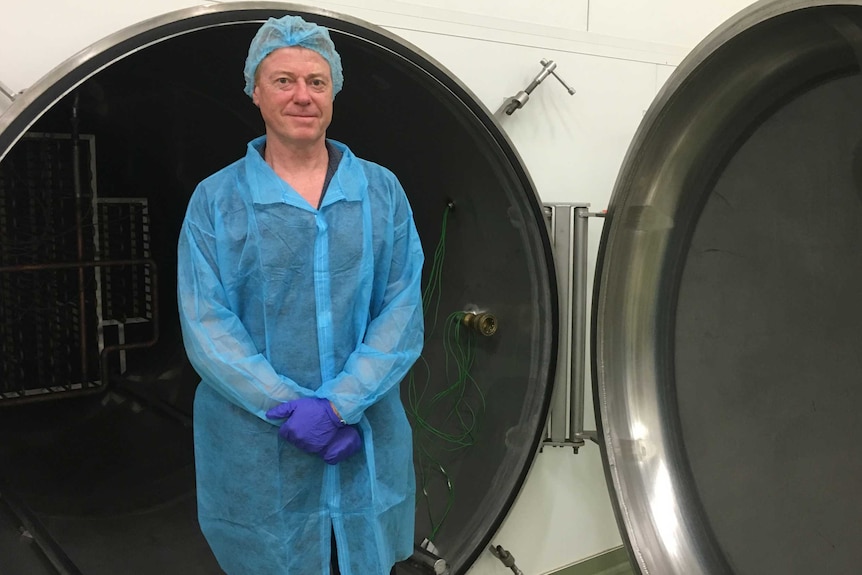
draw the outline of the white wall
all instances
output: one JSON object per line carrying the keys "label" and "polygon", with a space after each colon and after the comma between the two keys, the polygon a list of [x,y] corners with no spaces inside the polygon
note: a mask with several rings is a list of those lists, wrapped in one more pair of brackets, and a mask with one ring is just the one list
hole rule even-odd
{"label": "white wall", "polygon": [[[336,2],[316,2],[317,6],[356,16],[382,26],[419,47],[452,71],[492,112],[523,87],[540,71],[540,58],[556,60],[558,74],[578,91],[572,97],[551,77],[538,87],[527,105],[512,116],[498,115],[499,121],[521,155],[544,201],[589,202],[597,211],[606,207],[619,166],[641,117],[659,89],[688,51],[717,25],[751,2],[747,0],[548,0],[528,6],[515,0],[410,0],[343,0]],[[539,455],[519,499],[493,542],[511,550],[526,575],[547,573],[620,545],[620,538],[614,521],[597,447],[588,445],[575,457],[570,450],[550,449]],[[22,90],[74,53],[114,31],[160,13],[197,4],[190,0],[149,0],[145,2],[110,0],[44,0],[38,2],[6,0],[0,12],[0,82],[16,91]],[[471,575],[500,575],[511,573],[486,552],[470,571]],[[593,223],[591,231],[591,270],[601,223]],[[595,426],[592,411],[587,409],[587,426]]]}

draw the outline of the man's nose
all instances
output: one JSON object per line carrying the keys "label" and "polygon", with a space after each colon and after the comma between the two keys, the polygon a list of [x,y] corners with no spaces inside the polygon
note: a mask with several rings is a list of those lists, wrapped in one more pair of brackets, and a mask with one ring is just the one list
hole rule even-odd
{"label": "man's nose", "polygon": [[295,93],[294,96],[294,100],[299,103],[305,103],[310,102],[310,92],[308,87],[305,81],[301,80],[297,82]]}

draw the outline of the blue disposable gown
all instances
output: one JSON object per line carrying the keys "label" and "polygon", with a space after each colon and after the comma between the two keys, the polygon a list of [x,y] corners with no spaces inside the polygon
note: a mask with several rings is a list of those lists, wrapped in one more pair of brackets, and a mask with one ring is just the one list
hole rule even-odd
{"label": "blue disposable gown", "polygon": [[[329,142],[344,153],[318,210],[310,206],[262,160],[263,137],[250,143],[245,157],[203,181],[192,195],[179,239],[178,290],[180,317],[187,354],[203,380],[195,396],[194,423],[199,520],[202,530],[223,569],[230,575],[296,575],[329,573],[331,532],[337,540],[340,567],[345,575],[387,575],[392,564],[411,555],[413,543],[415,483],[412,461],[412,435],[399,394],[399,383],[419,355],[424,337],[420,287],[423,254],[406,195],[392,172],[358,158],[343,143]],[[346,423],[359,425],[364,450],[333,467],[279,438],[277,424],[264,416],[267,409],[298,396],[330,399]]]}

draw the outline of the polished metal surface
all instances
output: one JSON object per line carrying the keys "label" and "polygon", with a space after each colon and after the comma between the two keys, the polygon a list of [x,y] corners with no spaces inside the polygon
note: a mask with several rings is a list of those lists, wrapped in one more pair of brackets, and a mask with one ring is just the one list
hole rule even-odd
{"label": "polished metal surface", "polygon": [[[670,78],[645,117],[629,149],[614,190],[598,260],[593,319],[593,378],[607,477],[624,537],[639,573],[663,575],[705,575],[781,573],[821,573],[848,573],[858,571],[859,555],[844,539],[859,540],[859,526],[835,530],[858,512],[856,504],[817,506],[822,497],[787,499],[781,512],[761,504],[771,493],[821,492],[825,476],[815,459],[785,448],[794,419],[778,398],[801,402],[812,389],[834,404],[834,376],[804,381],[787,376],[783,365],[803,355],[817,338],[831,343],[861,331],[838,321],[835,311],[814,322],[796,303],[769,315],[752,308],[753,318],[727,325],[717,299],[754,296],[763,300],[797,301],[767,289],[804,293],[791,271],[799,256],[795,251],[801,244],[806,255],[831,242],[805,216],[805,209],[783,210],[786,189],[765,176],[788,171],[811,180],[800,184],[816,201],[835,186],[852,189],[844,175],[858,139],[850,128],[814,131],[831,107],[826,96],[803,108],[788,108],[808,92],[858,74],[862,29],[862,2],[762,1],[743,11],[700,44]],[[837,424],[821,414],[823,450],[832,456],[828,476],[842,476],[843,490],[830,494],[835,501],[856,501],[858,427],[844,413]],[[709,276],[717,287],[691,279],[701,253],[726,252],[707,241],[692,252],[692,238],[704,236],[699,220],[726,244],[737,245],[733,255],[742,261],[769,236],[777,250],[740,278],[727,273]],[[779,234],[773,218],[733,217],[718,226],[703,211],[708,204],[745,208],[745,201],[727,196],[746,182],[769,182],[767,189],[749,186],[753,197],[783,214],[793,210],[795,219]],[[810,353],[811,372],[840,373],[842,386],[859,377],[853,357]],[[790,154],[787,164],[777,161],[798,140],[830,139],[810,155]],[[773,288],[767,266],[784,261],[786,279]],[[780,476],[775,469],[806,468],[802,487],[789,486],[797,476]],[[789,122],[781,137],[764,138],[785,106],[789,111],[778,122]],[[842,204],[829,206],[842,214],[855,212],[855,198],[848,190]],[[782,338],[790,328],[801,329],[797,317],[808,318],[806,338]],[[848,125],[857,125],[852,99],[845,99]],[[709,414],[713,404],[725,418],[694,418],[692,413]],[[775,399],[759,407],[752,390]],[[840,271],[830,271],[824,282],[843,282]],[[860,307],[851,300],[845,313],[856,318]],[[806,285],[819,285],[815,264]],[[708,372],[716,364],[726,368],[721,377]],[[744,352],[752,353],[753,370],[741,359]],[[754,339],[772,345],[764,350],[751,346]],[[856,93],[843,87],[831,96]],[[848,225],[844,244],[855,239]],[[749,436],[731,433],[736,428],[748,429]],[[841,269],[829,261],[820,270]],[[722,326],[720,335],[709,330],[709,325]],[[855,394],[845,400],[858,409]],[[773,421],[765,430],[755,422]],[[725,488],[719,497],[708,492]]]}
{"label": "polished metal surface", "polygon": [[595,431],[584,430],[586,371],[587,298],[588,264],[588,236],[589,218],[603,215],[590,212],[588,204],[552,203],[545,206],[549,230],[552,241],[560,302],[560,338],[555,382],[547,433],[541,447],[572,447],[576,455],[587,439],[595,440]]}
{"label": "polished metal surface", "polygon": [[[545,208],[549,231],[553,248],[559,298],[560,334],[554,390],[552,396],[547,433],[542,446],[562,447],[570,446],[576,451],[583,445],[583,441],[572,441],[570,418],[570,414],[577,409],[583,410],[583,404],[574,405],[577,395],[571,392],[575,375],[576,363],[575,356],[578,344],[584,345],[583,333],[580,339],[576,339],[576,334],[581,330],[585,331],[586,322],[578,323],[574,320],[575,310],[583,304],[584,310],[586,302],[577,300],[575,294],[578,291],[575,278],[580,269],[581,260],[578,251],[581,246],[575,243],[575,225],[578,210],[588,208],[582,204],[548,204]],[[584,363],[580,363],[580,370],[584,372]]]}

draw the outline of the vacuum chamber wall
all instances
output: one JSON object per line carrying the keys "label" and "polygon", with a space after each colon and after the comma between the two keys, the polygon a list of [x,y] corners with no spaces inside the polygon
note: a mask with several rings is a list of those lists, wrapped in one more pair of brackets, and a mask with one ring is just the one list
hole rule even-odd
{"label": "vacuum chamber wall", "polygon": [[[16,249],[1,254],[0,279],[35,321],[69,309],[75,327],[64,337],[48,329],[34,332],[7,305],[0,320],[9,336],[0,343],[6,365],[25,352],[39,365],[42,349],[27,342],[60,341],[70,348],[67,374],[97,377],[102,365],[97,341],[78,360],[81,338],[94,337],[105,298],[129,296],[115,275],[110,283],[98,271],[23,269],[28,266],[93,259],[103,247],[89,247],[79,254],[62,249],[69,238],[41,213],[64,213],[89,246],[106,235],[97,212],[74,208],[74,192],[69,205],[58,206],[56,184],[38,174],[69,174],[69,134],[78,134],[79,150],[83,204],[146,205],[146,235],[127,235],[140,219],[122,211],[125,257],[147,258],[158,272],[155,300],[144,294],[142,308],[158,306],[159,340],[154,346],[111,355],[107,380],[90,395],[64,397],[63,385],[32,402],[33,390],[45,391],[37,370],[20,368],[18,388],[3,389],[0,452],[0,478],[6,503],[42,526],[38,531],[62,559],[83,573],[211,573],[214,566],[195,525],[191,439],[191,400],[197,380],[182,351],[175,302],[176,241],[186,204],[197,182],[245,154],[245,143],[264,132],[259,113],[242,91],[242,69],[247,46],[262,19],[285,13],[285,5],[242,3],[198,8],[167,15],[113,36],[66,63],[23,95],[0,118],[0,172],[4,176],[2,232]],[[411,380],[433,397],[454,376],[444,355],[446,316],[457,311],[488,311],[496,316],[499,328],[493,337],[471,337],[474,355],[468,399],[479,415],[473,446],[454,451],[431,445],[433,461],[417,452],[416,463],[421,489],[417,499],[416,540],[430,536],[455,573],[463,573],[486,545],[517,494],[539,442],[546,414],[556,350],[556,296],[549,246],[540,204],[519,159],[485,109],[457,81],[415,49],[366,23],[298,7],[293,11],[330,27],[345,66],[345,87],[335,100],[334,121],[327,135],[348,144],[358,155],[391,168],[408,192],[427,257],[425,284],[436,248],[446,236],[439,304],[431,308],[422,370]],[[66,283],[54,305],[39,306],[21,285]],[[127,343],[151,337],[153,314],[124,330]],[[0,551],[25,563],[22,543],[0,538]],[[446,425],[439,407],[410,415]],[[38,573],[34,563],[19,572]],[[409,382],[402,391],[409,405]]]}
{"label": "vacuum chamber wall", "polygon": [[606,446],[603,452],[620,522],[641,573],[675,574],[847,573],[855,571],[862,560],[857,544],[862,516],[855,493],[862,462],[858,449],[862,434],[856,413],[862,402],[858,381],[862,315],[859,249],[862,225],[859,170],[862,83],[858,46],[862,9],[854,2],[834,3],[789,1],[758,3],[712,35],[681,65],[652,107],[631,146],[611,202],[611,226],[606,225],[595,299],[595,390]]}
{"label": "vacuum chamber wall", "polygon": [[862,134],[862,76],[855,74],[822,84],[793,99],[763,122],[736,151],[711,192],[693,236],[681,282],[676,321],[676,393],[685,450],[705,514],[719,544],[736,573],[842,573],[862,564],[862,551],[854,542],[860,531],[862,504],[853,496],[862,473],[862,459],[857,448],[862,438],[858,409],[862,402],[862,386],[857,385],[862,368],[862,304],[858,296],[862,287],[862,205],[859,175]]}

